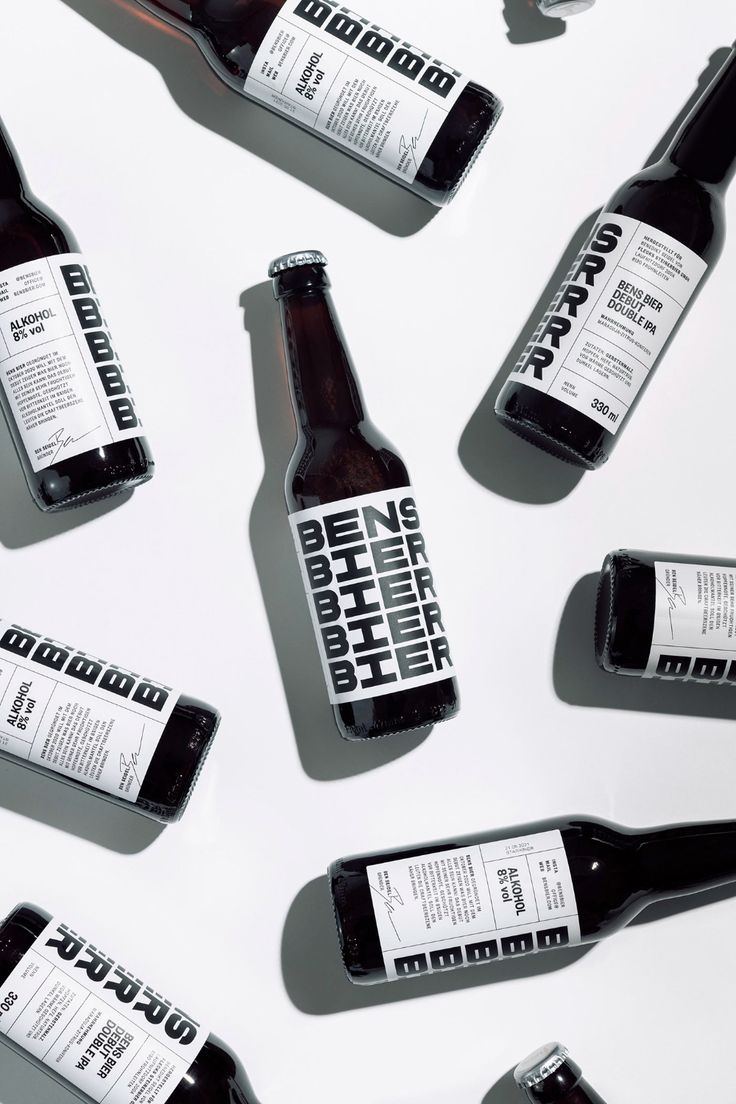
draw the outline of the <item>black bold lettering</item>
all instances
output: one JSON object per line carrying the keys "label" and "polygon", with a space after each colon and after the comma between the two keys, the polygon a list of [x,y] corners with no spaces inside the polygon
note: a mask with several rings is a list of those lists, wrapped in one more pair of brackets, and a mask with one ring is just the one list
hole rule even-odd
{"label": "black bold lettering", "polygon": [[569,318],[577,318],[578,310],[589,298],[589,291],[584,287],[569,283],[565,287],[560,297],[557,309],[558,311],[567,306]]}
{"label": "black bold lettering", "polygon": [[660,677],[671,678],[686,678],[690,669],[691,660],[690,656],[661,655],[658,662],[656,670],[656,675]]}
{"label": "black bold lettering", "polygon": [[417,600],[413,587],[413,580],[411,572],[401,572],[396,574],[380,578],[379,583],[382,593],[384,606],[388,609],[406,605]]}
{"label": "black bold lettering", "polygon": [[410,564],[405,554],[404,538],[402,536],[385,538],[371,542],[371,550],[376,570],[380,574],[390,571],[407,568]]}
{"label": "black bold lettering", "polygon": [[169,697],[169,693],[163,688],[143,679],[139,684],[132,697],[132,701],[145,706],[158,712],[162,711]]}
{"label": "black bold lettering", "polygon": [[110,335],[105,330],[98,330],[84,335],[94,363],[97,364],[116,359],[116,355],[112,347]]}
{"label": "black bold lettering", "polygon": [[323,0],[299,0],[294,13],[312,24],[316,26],[321,27],[334,10],[334,5],[323,2]]}
{"label": "black bold lettering", "polygon": [[82,294],[89,294],[93,292],[88,272],[82,265],[76,264],[62,265],[60,271],[70,295],[74,296]]}
{"label": "black bold lettering", "polygon": [[470,965],[493,961],[497,959],[499,955],[498,945],[496,940],[491,939],[473,943],[466,945],[465,950],[467,961]]}
{"label": "black bold lettering", "polygon": [[118,429],[125,430],[133,428],[139,425],[139,421],[135,412],[132,399],[127,397],[111,399],[110,404]]}
{"label": "black bold lettering", "polygon": [[606,254],[613,252],[618,246],[620,238],[622,237],[623,231],[617,224],[607,223],[596,229],[590,248],[596,252]]}
{"label": "black bold lettering", "polygon": [[359,544],[349,549],[336,551],[333,556],[333,560],[341,559],[345,562],[343,571],[335,576],[338,583],[373,575],[369,565],[359,566],[358,557],[362,555],[368,556],[368,549],[366,544]]}
{"label": "black bold lettering", "polygon": [[431,966],[434,971],[439,971],[453,969],[464,966],[464,961],[462,947],[447,948],[430,952],[430,960]]}
{"label": "black bold lettering", "polygon": [[30,653],[37,642],[38,638],[30,633],[24,630],[15,627],[11,627],[5,631],[0,641],[0,647],[17,655],[27,657]]}
{"label": "black bold lettering", "polygon": [[[387,648],[390,642],[385,635],[385,624],[382,615],[377,615],[352,622],[349,627],[350,634],[359,633],[361,638],[359,642],[352,644],[353,650],[356,654],[370,651],[374,651],[378,648]],[[383,635],[377,637],[373,630],[379,627],[382,631]]]}
{"label": "black bold lettering", "polygon": [[100,327],[105,325],[105,321],[101,314],[97,300],[90,297],[86,297],[74,300],[74,306],[78,320],[82,329],[87,329],[93,327]]}
{"label": "black bold lettering", "polygon": [[442,69],[435,65],[430,65],[422,76],[420,81],[420,85],[432,91],[443,99],[447,97],[456,85],[456,78]]}
{"label": "black bold lettering", "polygon": [[387,618],[392,639],[395,644],[400,644],[419,639],[423,639],[425,634],[420,616],[420,610],[418,606],[412,606],[397,612],[389,613]]}
{"label": "black bold lettering", "polygon": [[531,348],[526,359],[517,370],[521,374],[526,373],[529,368],[533,368],[533,374],[535,379],[544,380],[543,371],[553,363],[554,359],[554,353],[549,349],[536,345]]}
{"label": "black bold lettering", "polygon": [[324,525],[328,543],[331,548],[354,543],[363,536],[358,522],[359,512],[355,509],[330,515],[324,518]]}
{"label": "black bold lettering", "polygon": [[123,697],[127,698],[130,694],[137,680],[136,676],[115,667],[111,667],[106,670],[101,679],[99,684],[99,688]]}
{"label": "black bold lettering", "polygon": [[525,933],[523,934],[517,934],[501,939],[501,946],[503,957],[511,957],[521,955],[534,951],[534,941],[532,933]]}
{"label": "black bold lettering", "polygon": [[321,555],[314,555],[305,559],[305,567],[311,590],[317,590],[331,584],[333,580],[331,568],[331,561],[327,556]]}
{"label": "black bold lettering", "polygon": [[324,547],[325,541],[324,533],[321,524],[316,520],[310,520],[297,525],[297,533],[301,546],[302,553],[306,555],[310,553],[319,551]]}
{"label": "black bold lettering", "polygon": [[105,392],[108,397],[120,395],[125,393],[127,389],[121,370],[118,365],[113,363],[98,366],[97,370]]}
{"label": "black bold lettering", "polygon": [[561,339],[569,333],[572,327],[571,320],[555,315],[551,315],[548,320],[539,336],[538,340],[542,342],[549,337],[550,345],[556,349],[560,349]]}
{"label": "black bold lettering", "polygon": [[393,50],[394,44],[392,40],[378,33],[374,29],[369,29],[360,39],[356,45],[356,49],[382,63],[386,61],[387,58]]}
{"label": "black bold lettering", "polygon": [[350,650],[346,631],[342,625],[333,625],[321,629],[322,640],[326,655],[328,659],[340,658],[348,654]]}
{"label": "black bold lettering", "polygon": [[586,284],[592,288],[595,284],[596,278],[600,273],[606,269],[606,263],[602,258],[589,254],[585,254],[581,260],[572,280],[578,280],[581,275],[584,275]]}
{"label": "black bold lettering", "polygon": [[386,651],[364,656],[357,660],[357,664],[362,667],[368,667],[371,673],[369,677],[360,676],[361,688],[367,689],[391,683],[397,681],[397,675],[393,672],[384,673],[381,666],[392,661],[391,651]]}
{"label": "black bold lettering", "polygon": [[409,80],[416,80],[423,69],[425,64],[423,58],[417,54],[412,53],[410,50],[403,46],[398,48],[388,63],[388,67],[400,73]]}
{"label": "black bold lettering", "polygon": [[358,687],[358,682],[353,664],[348,661],[341,661],[343,662],[329,664],[329,670],[333,686],[333,690],[337,694],[349,693],[355,691]]}
{"label": "black bold lettering", "polygon": [[60,672],[70,656],[70,652],[66,649],[50,641],[42,641],[35,650],[32,656],[32,660],[44,666]]}
{"label": "black bold lettering", "polygon": [[340,605],[338,596],[334,591],[326,590],[312,596],[319,626],[335,621],[340,617]]}
{"label": "black bold lettering", "polygon": [[405,977],[419,975],[428,972],[429,969],[426,954],[419,954],[396,958],[394,964],[398,977]]}
{"label": "black bold lettering", "polygon": [[353,44],[367,24],[367,21],[362,21],[351,17],[338,11],[332,18],[326,26],[325,31],[337,38],[341,41],[351,45]]}
{"label": "black bold lettering", "polygon": [[429,659],[429,651],[426,641],[419,644],[414,644],[396,649],[396,656],[402,679],[410,679],[433,673],[434,669]]}
{"label": "black bold lettering", "polygon": [[67,666],[65,673],[71,677],[75,678],[90,684],[94,684],[101,673],[103,669],[102,664],[82,654],[77,654],[72,657]]}
{"label": "black bold lettering", "polygon": [[376,582],[372,579],[369,581],[352,583],[343,585],[340,589],[341,596],[351,595],[354,604],[350,607],[346,606],[344,611],[346,618],[350,619],[355,617],[380,611],[381,607],[378,601],[367,601],[366,595],[376,590]]}
{"label": "black bold lettering", "polygon": [[691,676],[693,679],[701,681],[719,681],[724,678],[726,671],[727,659],[696,658],[693,665]]}
{"label": "black bold lettering", "polygon": [[569,932],[567,926],[560,926],[562,927],[547,929],[543,931],[537,932],[537,949],[542,950],[569,945]]}
{"label": "black bold lettering", "polygon": [[431,640],[431,647],[435,666],[438,671],[442,670],[444,665],[450,668],[452,667],[452,661],[448,642],[446,637]]}

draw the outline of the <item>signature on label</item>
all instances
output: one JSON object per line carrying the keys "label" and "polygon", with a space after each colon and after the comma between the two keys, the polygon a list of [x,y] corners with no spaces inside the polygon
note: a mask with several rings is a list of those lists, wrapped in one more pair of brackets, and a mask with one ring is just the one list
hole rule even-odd
{"label": "signature on label", "polygon": [[50,445],[57,446],[56,450],[50,459],[50,463],[55,462],[64,449],[84,439],[85,437],[97,432],[102,427],[99,425],[77,437],[71,435],[65,436],[65,428],[63,427],[53,433],[46,443]]}
{"label": "signature on label", "polygon": [[410,153],[416,169],[418,170],[419,166],[416,160],[416,151],[421,137],[425,128],[429,111],[427,110],[424,116],[420,130],[415,136],[408,138],[404,135],[401,137],[399,146],[400,160],[403,160],[403,154],[408,151]]}
{"label": "signature on label", "polygon": [[673,614],[676,609],[687,606],[687,600],[683,588],[679,586],[669,588],[658,578],[657,582],[664,592],[667,598],[668,604],[668,615],[671,634],[673,641],[675,635],[673,621]]}
{"label": "signature on label", "polygon": [[130,753],[130,758],[126,758],[125,753],[121,752],[120,757],[120,766],[121,778],[125,778],[130,772],[133,776],[140,788],[142,783],[137,773],[137,769],[141,753],[145,735],[145,723],[144,723],[139,744],[137,749]]}
{"label": "signature on label", "polygon": [[404,907],[404,902],[398,890],[392,889],[388,896],[381,892],[372,885],[370,885],[371,891],[377,895],[384,903],[389,920],[398,940],[401,941],[401,936],[396,926],[394,918],[396,911],[396,906]]}

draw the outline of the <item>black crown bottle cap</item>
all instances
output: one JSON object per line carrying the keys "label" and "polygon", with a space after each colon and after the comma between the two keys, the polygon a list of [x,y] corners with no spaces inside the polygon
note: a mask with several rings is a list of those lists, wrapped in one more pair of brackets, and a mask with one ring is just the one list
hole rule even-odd
{"label": "black crown bottle cap", "polygon": [[543,1082],[566,1062],[569,1052],[560,1042],[552,1042],[534,1052],[518,1065],[514,1072],[514,1079],[521,1088],[531,1088]]}
{"label": "black crown bottle cap", "polygon": [[306,266],[319,265],[327,265],[327,260],[321,252],[314,250],[308,250],[284,255],[272,261],[269,267],[268,274],[271,279],[280,273],[290,269]]}

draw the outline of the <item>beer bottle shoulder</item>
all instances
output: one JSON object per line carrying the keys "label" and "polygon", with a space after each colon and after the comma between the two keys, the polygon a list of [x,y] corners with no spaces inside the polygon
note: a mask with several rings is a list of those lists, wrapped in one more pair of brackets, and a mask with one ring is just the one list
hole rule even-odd
{"label": "beer bottle shoulder", "polygon": [[6,270],[24,262],[61,253],[78,252],[78,246],[75,238],[67,226],[55,215],[38,202],[22,197],[0,199],[0,271]]}
{"label": "beer bottle shoulder", "polygon": [[326,427],[305,430],[300,436],[286,475],[286,496],[290,509],[297,510],[409,485],[409,474],[402,458],[372,424],[363,422],[358,425],[344,428]]}
{"label": "beer bottle shoulder", "polygon": [[669,235],[694,252],[710,265],[716,262],[722,249],[725,236],[725,212],[722,198],[717,189],[709,187],[665,160],[657,163],[635,174],[620,187],[606,206],[607,211],[637,219]]}
{"label": "beer bottle shoulder", "polygon": [[210,61],[216,61],[227,73],[241,81],[246,78],[259,48],[283,4],[283,0],[240,0],[236,5],[230,0],[193,0],[190,33],[197,37],[209,56]]}

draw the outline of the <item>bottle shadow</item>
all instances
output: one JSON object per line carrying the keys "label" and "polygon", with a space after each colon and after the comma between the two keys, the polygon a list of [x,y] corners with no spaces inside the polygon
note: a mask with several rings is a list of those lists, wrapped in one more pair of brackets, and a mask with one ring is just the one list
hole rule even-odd
{"label": "bottle shadow", "polygon": [[310,1015],[328,1015],[472,988],[482,985],[509,982],[557,971],[575,963],[591,950],[590,946],[561,949],[552,954],[538,954],[496,963],[490,968],[467,968],[415,978],[408,981],[370,986],[356,986],[347,979],[342,963],[327,877],[310,881],[299,893],[289,909],[283,931],[281,960],[284,983],[289,998],[300,1011]]}
{"label": "bottle shadow", "polygon": [[[494,413],[497,397],[530,340],[531,336],[591,233],[598,215],[597,211],[585,219],[575,232],[559,262],[497,374],[472,415],[461,436],[458,451],[460,460],[468,474],[487,489],[498,495],[527,504],[547,504],[559,501],[571,493],[582,477],[583,471],[548,455],[513,434],[499,422]],[[699,77],[696,88],[644,162],[644,169],[660,160],[683,122],[731,52],[726,48],[720,48],[711,55],[706,67]],[[539,14],[543,22],[555,22]]]}
{"label": "bottle shadow", "polygon": [[567,28],[564,19],[546,17],[540,11],[535,0],[504,0],[503,14],[507,25],[507,38],[513,45],[522,45],[554,38],[564,34]]}
{"label": "bottle shadow", "polygon": [[553,663],[553,683],[557,696],[566,703],[579,706],[731,720],[736,719],[736,699],[729,687],[714,688],[692,682],[682,683],[608,674],[596,663],[593,643],[595,607],[599,575],[595,573],[583,577],[574,585],[564,608],[556,641]]}
{"label": "bottle shadow", "polygon": [[9,549],[19,549],[52,538],[95,520],[116,509],[132,497],[133,491],[129,490],[91,505],[77,507],[57,513],[44,513],[36,506],[31,497],[9,432],[4,422],[0,419],[0,521],[0,543]]}
{"label": "bottle shadow", "polygon": [[4,1104],[79,1104],[80,1098],[77,1094],[61,1086],[47,1073],[37,1068],[29,1060],[9,1046],[4,1040],[0,1040],[0,1101]]}
{"label": "bottle shadow", "polygon": [[126,855],[138,854],[150,846],[164,830],[164,825],[115,804],[103,798],[9,760],[0,760],[0,807],[18,815],[29,818],[65,833],[85,839],[109,850]]}
{"label": "bottle shadow", "polygon": [[438,213],[438,209],[259,104],[249,101],[219,80],[191,39],[137,7],[132,0],[64,0],[68,7],[125,48],[152,64],[160,73],[178,107],[196,123],[216,133],[376,225],[389,234],[404,237],[417,233]]}
{"label": "bottle shadow", "polygon": [[519,1089],[514,1079],[513,1070],[509,1070],[496,1082],[483,1099],[482,1104],[520,1104],[521,1096]]}
{"label": "bottle shadow", "polygon": [[284,477],[294,447],[295,426],[288,392],[279,317],[270,282],[264,282],[245,291],[240,299],[251,344],[256,414],[264,458],[264,475],[252,507],[249,524],[251,546],[302,765],[308,776],[319,781],[331,781],[373,770],[417,748],[432,731],[431,727],[368,742],[343,741],[336,728],[327,694],[294,547],[284,495]]}

